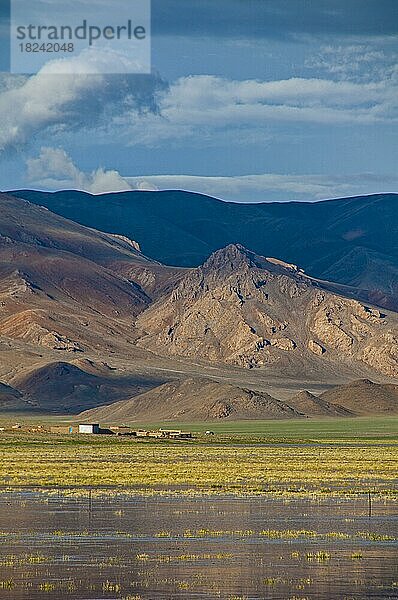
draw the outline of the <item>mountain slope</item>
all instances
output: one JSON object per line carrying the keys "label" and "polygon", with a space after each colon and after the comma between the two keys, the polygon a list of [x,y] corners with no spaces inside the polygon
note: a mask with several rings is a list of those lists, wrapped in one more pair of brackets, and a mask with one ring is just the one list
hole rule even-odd
{"label": "mountain slope", "polygon": [[145,277],[154,288],[156,279],[163,281],[174,274],[174,271],[143,255],[137,242],[117,233],[106,233],[80,225],[76,222],[63,218],[41,206],[4,194],[0,194],[0,240],[1,246],[11,245],[16,248],[20,245],[25,248],[40,250],[55,255],[85,259],[99,266],[107,268],[113,273],[131,281],[136,282],[132,274],[142,274],[141,279],[145,282]]}
{"label": "mountain slope", "polygon": [[[153,268],[155,281],[161,265],[146,258],[130,240],[92,230],[67,220],[31,203],[0,193],[0,336],[23,341],[31,345],[72,352],[79,352],[99,347],[99,340],[109,349],[114,344],[120,348],[121,339],[133,339],[132,326],[136,315],[150,304],[151,298],[127,271],[147,272],[147,279]],[[162,270],[163,281],[169,276],[168,268]]]}
{"label": "mountain slope", "polygon": [[[228,392],[236,399],[232,412],[250,419],[254,412],[272,414],[271,405],[251,404],[250,394],[264,394],[264,390],[272,390],[272,395],[283,400],[291,414],[341,411],[307,397],[305,411],[301,397],[290,405],[288,399],[296,391],[308,388],[322,391],[331,385],[357,378],[387,379],[397,377],[398,343],[397,314],[377,309],[348,297],[352,290],[342,285],[314,279],[294,265],[275,258],[265,258],[235,243],[215,252],[198,268],[170,268],[145,257],[134,242],[115,234],[107,234],[74,223],[26,201],[0,194],[0,380],[18,391],[17,395],[4,394],[4,405],[58,412],[71,412],[129,398],[170,379],[208,377],[232,386]],[[192,385],[193,409],[210,410]],[[230,411],[226,392],[213,410]],[[242,390],[251,414],[246,413],[243,401],[239,404],[237,389]],[[208,388],[210,397],[219,398],[215,390]],[[106,363],[113,365],[114,371],[107,368]]]}
{"label": "mountain slope", "polygon": [[369,380],[365,379],[351,382],[347,384],[337,386],[320,395],[320,399],[334,405],[338,405],[348,410],[357,415],[386,414],[397,414],[398,410],[398,385],[390,384],[377,384]]}
{"label": "mountain slope", "polygon": [[133,394],[137,394],[148,387],[148,383],[142,379],[120,378],[106,365],[97,365],[90,361],[77,361],[77,364],[61,361],[51,363],[21,372],[10,381],[20,397],[29,402],[42,412],[54,412],[60,414],[74,414],[85,409],[128,398]]}
{"label": "mountain slope", "polygon": [[141,243],[144,253],[166,264],[190,267],[199,265],[214,251],[229,244],[238,242],[261,255],[278,257],[289,263],[298,264],[313,276],[361,288],[362,297],[391,309],[398,309],[398,213],[397,208],[398,194],[382,194],[316,202],[301,202],[246,204],[227,203],[207,196],[182,191],[144,192],[137,191],[95,196],[82,192],[66,191],[52,193],[18,190],[14,194],[46,206],[55,212],[89,226],[107,231],[121,233]]}
{"label": "mountain slope", "polygon": [[335,369],[344,366],[354,369],[366,366],[392,377],[398,377],[398,316],[394,313],[381,313],[356,301],[337,295],[299,271],[296,267],[260,257],[239,245],[231,245],[214,253],[202,266],[187,273],[171,293],[165,295],[138,316],[137,325],[141,335],[137,342],[138,346],[164,355],[197,358],[249,367],[257,366],[277,366],[290,372],[305,372],[324,368]]}
{"label": "mountain slope", "polygon": [[324,417],[322,416],[337,417],[339,416],[344,417],[353,416],[354,413],[346,409],[341,407],[337,404],[331,403],[316,396],[307,391],[301,391],[292,397],[288,402],[289,405],[297,411],[308,416],[315,417]]}
{"label": "mountain slope", "polygon": [[84,419],[108,423],[143,421],[196,421],[259,419],[277,419],[298,417],[303,416],[285,403],[275,399],[263,392],[256,392],[239,387],[199,378],[166,383],[145,393],[128,400],[119,402],[103,407],[83,412],[80,416]]}
{"label": "mountain slope", "polygon": [[10,386],[0,382],[0,412],[12,412],[25,411],[31,408],[24,400],[22,396],[21,392]]}

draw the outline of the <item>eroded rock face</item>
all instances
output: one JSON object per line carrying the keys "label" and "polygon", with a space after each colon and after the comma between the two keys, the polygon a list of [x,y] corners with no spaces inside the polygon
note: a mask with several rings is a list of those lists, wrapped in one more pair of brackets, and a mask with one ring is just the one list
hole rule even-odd
{"label": "eroded rock face", "polygon": [[321,356],[324,354],[325,350],[325,348],[320,344],[313,340],[309,340],[308,344],[308,348],[315,354],[319,356]]}
{"label": "eroded rock face", "polygon": [[223,361],[242,366],[255,366],[269,363],[278,359],[278,350],[287,351],[295,350],[296,344],[292,339],[279,334],[288,327],[288,319],[278,319],[274,301],[269,296],[269,290],[277,288],[279,294],[287,294],[289,299],[305,292],[305,288],[283,274],[279,275],[280,267],[267,271],[257,264],[255,255],[247,254],[241,248],[233,246],[225,252],[215,253],[204,266],[191,272],[172,292],[168,297],[162,299],[141,316],[138,324],[144,334],[139,341],[140,346],[170,354],[205,358],[212,361]]}
{"label": "eroded rock face", "polygon": [[0,322],[0,335],[16,339],[20,339],[32,344],[49,348],[55,350],[61,350],[71,352],[82,352],[83,348],[78,342],[72,340],[58,332],[50,329],[46,326],[49,321],[49,318],[45,311],[37,310],[26,310],[16,314]]}
{"label": "eroded rock face", "polygon": [[116,234],[115,233],[111,234],[107,234],[110,236],[122,242],[123,242],[129,247],[138,252],[142,252],[140,246],[138,242],[134,240],[132,240],[126,236],[120,234]]}
{"label": "eroded rock face", "polygon": [[[398,329],[396,317],[392,315],[388,317],[382,314],[377,309],[366,307],[357,301],[341,298],[329,294],[316,304],[317,310],[312,320],[310,328],[320,341],[324,349],[334,351],[342,357],[352,358],[360,361],[370,366],[376,371],[392,377],[398,377]],[[308,347],[317,354],[316,346],[312,345]]]}
{"label": "eroded rock face", "polygon": [[295,349],[296,348],[296,344],[293,340],[286,338],[276,338],[271,340],[270,344],[282,350],[286,351],[290,351]]}
{"label": "eroded rock face", "polygon": [[280,366],[310,364],[317,356],[327,363],[349,366],[358,363],[393,377],[398,376],[397,350],[398,318],[392,313],[383,316],[377,309],[366,307],[357,301],[341,297],[319,288],[318,284],[299,271],[272,263],[236,245],[214,253],[202,267],[189,271],[170,293],[164,296],[140,315],[137,322],[140,334],[138,345],[159,354],[192,357],[250,367],[280,364]]}
{"label": "eroded rock face", "polygon": [[397,377],[398,373],[398,337],[397,333],[387,332],[378,339],[373,342],[368,344],[361,350],[360,355],[361,360],[376,370],[392,377]]}
{"label": "eroded rock face", "polygon": [[61,350],[69,352],[82,352],[83,350],[82,346],[77,342],[69,339],[65,336],[63,336],[54,331],[51,331],[41,337],[39,344],[50,348],[56,350]]}
{"label": "eroded rock face", "polygon": [[344,322],[341,317],[341,313],[344,309],[342,303],[335,303],[331,298],[328,302],[324,302],[314,316],[311,330],[325,345],[348,354],[351,353],[354,340],[352,336],[347,331]]}

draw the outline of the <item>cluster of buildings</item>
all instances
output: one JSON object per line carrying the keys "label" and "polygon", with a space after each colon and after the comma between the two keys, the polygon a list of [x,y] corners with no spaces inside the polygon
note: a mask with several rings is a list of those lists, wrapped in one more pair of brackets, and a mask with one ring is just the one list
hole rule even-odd
{"label": "cluster of buildings", "polygon": [[[70,434],[107,435],[127,436],[139,438],[172,439],[192,439],[194,435],[190,432],[174,429],[167,429],[149,430],[139,429],[135,430],[129,427],[123,425],[102,427],[98,424],[88,423],[73,425],[69,424],[51,425],[24,425],[17,423],[11,426],[5,427],[0,427],[0,432],[7,431],[19,431],[27,433],[48,433],[66,435]],[[206,432],[206,434],[211,434],[214,432]]]}
{"label": "cluster of buildings", "polygon": [[181,430],[169,430],[165,429],[153,430],[142,430],[144,429],[133,430],[129,427],[123,426],[111,426],[107,428],[103,428],[98,424],[81,424],[77,425],[59,425],[50,427],[50,432],[57,434],[76,434],[74,433],[97,435],[103,434],[123,436],[130,436],[140,438],[173,439],[189,439],[193,437],[192,432],[185,432]]}

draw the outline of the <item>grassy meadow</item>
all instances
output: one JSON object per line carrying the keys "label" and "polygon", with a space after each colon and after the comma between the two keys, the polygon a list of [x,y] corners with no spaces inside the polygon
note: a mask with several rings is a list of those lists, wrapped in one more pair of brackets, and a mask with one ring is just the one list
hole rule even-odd
{"label": "grassy meadow", "polygon": [[380,417],[343,418],[302,419],[238,421],[240,422],[227,421],[196,423],[181,423],[175,422],[128,424],[135,428],[140,427],[150,429],[166,428],[171,429],[179,429],[201,433],[210,430],[218,434],[225,435],[232,437],[241,436],[243,442],[248,441],[251,436],[260,437],[264,441],[271,437],[277,440],[285,438],[300,440],[306,439],[327,440],[347,438],[352,441],[371,438],[378,439],[388,438],[398,443],[398,416]]}
{"label": "grassy meadow", "polygon": [[[398,454],[397,418],[280,421],[177,425],[195,433],[194,440],[139,440],[132,438],[109,436],[58,435],[45,433],[0,432],[0,486],[19,486],[85,488],[140,489],[142,493],[162,493],[168,489],[185,493],[221,493],[250,494],[274,493],[323,494],[353,494],[371,491],[392,496],[396,493]],[[208,429],[214,430],[215,436],[205,436],[203,432]],[[177,426],[167,423],[166,428]],[[150,424],[155,428],[161,424]]]}

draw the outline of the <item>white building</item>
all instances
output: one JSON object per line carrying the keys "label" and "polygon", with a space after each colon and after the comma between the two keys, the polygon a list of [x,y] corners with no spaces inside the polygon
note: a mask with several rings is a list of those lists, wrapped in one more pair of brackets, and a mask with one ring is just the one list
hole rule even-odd
{"label": "white building", "polygon": [[100,428],[99,424],[79,424],[79,433],[84,434],[99,434],[100,432]]}

